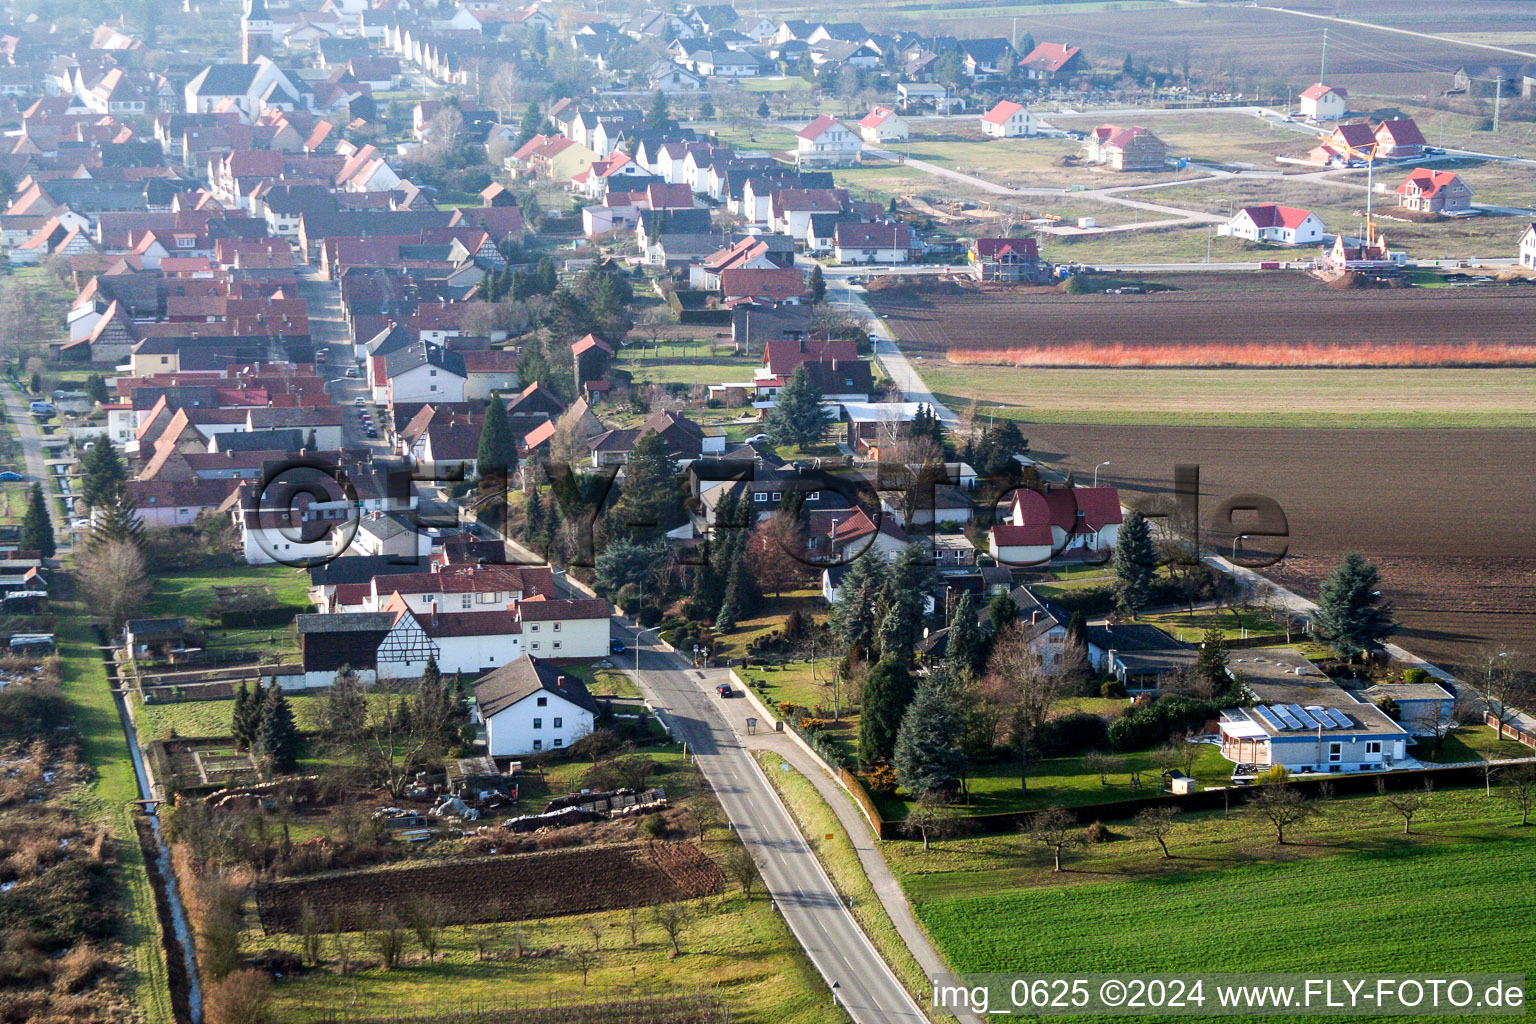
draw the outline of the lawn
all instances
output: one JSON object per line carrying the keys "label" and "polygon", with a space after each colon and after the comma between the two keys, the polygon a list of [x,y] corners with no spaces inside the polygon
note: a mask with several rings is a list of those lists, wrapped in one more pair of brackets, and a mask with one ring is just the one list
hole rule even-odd
{"label": "lawn", "polygon": [[1044,369],[959,365],[925,359],[921,370],[922,380],[953,408],[962,408],[971,400],[988,403],[980,412],[1028,421],[1146,425],[1283,427],[1495,427],[1526,428],[1536,426],[1536,414],[1529,397],[1536,388],[1536,369],[1415,368],[1405,369]]}
{"label": "lawn", "polygon": [[1247,636],[1276,633],[1282,630],[1259,610],[1231,609],[1198,609],[1192,614],[1186,611],[1170,612],[1138,616],[1138,620],[1158,627],[1179,639],[1193,643],[1199,643],[1207,630],[1215,628],[1227,639],[1240,639]]}
{"label": "lawn", "polygon": [[1413,756],[1422,761],[1444,764],[1452,764],[1478,761],[1528,758],[1532,756],[1531,749],[1513,741],[1500,738],[1490,726],[1461,726],[1445,738],[1438,755],[1432,754],[1429,743],[1423,740],[1412,751]]}
{"label": "lawn", "polygon": [[[639,691],[626,673],[616,668],[601,668],[595,663],[576,663],[562,666],[562,671],[581,680],[592,695],[629,699],[637,699],[641,696]],[[617,655],[610,659],[615,664],[622,663],[623,657]]]}
{"label": "lawn", "polygon": [[83,815],[108,825],[116,841],[117,875],[122,885],[122,938],[129,950],[135,1004],[151,1024],[169,1024],[173,1017],[163,942],[152,889],[133,825],[134,805],[139,793],[126,737],[97,647],[100,642],[80,605],[55,603],[62,689],[72,708],[83,760],[96,771],[80,810]]}
{"label": "lawn", "polygon": [[[155,578],[153,588],[141,612],[144,617],[186,616],[198,625],[208,626],[216,622],[213,609],[217,598],[215,587],[266,587],[279,604],[304,611],[310,607],[308,595],[309,578],[307,572],[284,566],[233,566],[161,574]],[[263,656],[291,656],[297,653],[297,640],[290,626],[277,625],[252,629],[209,629],[210,646],[230,648],[248,645]]]}
{"label": "lawn", "polygon": [[[737,892],[693,901],[691,921],[681,935],[683,955],[672,959],[666,938],[644,910],[639,912],[639,944],[629,945],[626,911],[521,922],[515,925],[445,929],[438,960],[427,964],[412,939],[403,966],[389,972],[374,966],[342,977],[334,967],[335,941],[328,936],[322,947],[329,965],[287,978],[276,985],[271,1018],[293,1024],[331,1020],[342,1006],[406,1017],[439,1014],[449,1007],[524,1007],[621,996],[625,992],[665,995],[712,991],[726,1003],[733,1020],[748,1024],[818,1024],[845,1019],[770,902],[760,894],[749,900]],[[247,948],[300,950],[299,936],[246,933]],[[588,923],[600,929],[600,950],[585,980],[571,953],[595,948]],[[361,933],[350,935],[354,959],[378,963]],[[509,952],[515,932],[536,955],[514,960]],[[489,938],[487,950],[495,959],[480,960],[474,941],[481,935]]]}
{"label": "lawn", "polygon": [[1021,971],[1048,974],[1080,972],[1351,971],[1520,972],[1529,961],[1529,923],[1536,910],[1536,887],[1508,884],[1536,869],[1536,830],[1511,827],[1518,819],[1503,802],[1486,800],[1479,789],[1436,793],[1430,808],[1415,820],[1415,836],[1402,836],[1402,821],[1375,796],[1335,800],[1296,845],[1277,848],[1268,829],[1246,817],[1201,814],[1180,821],[1169,841],[1174,859],[1159,860],[1152,840],[1124,838],[1131,830],[1116,822],[1121,840],[1073,852],[1064,875],[1052,875],[1044,849],[1015,834],[950,842],[928,855],[912,842],[886,847],[919,916],[956,972]]}
{"label": "lawn", "polygon": [[796,608],[807,616],[825,613],[826,608],[819,586],[787,591],[779,596],[766,597],[757,614],[738,623],[733,631],[717,638],[715,652],[717,657],[742,657],[746,655],[748,646],[753,639],[782,628],[786,617]]}
{"label": "lawn", "polygon": [[[1151,751],[1120,754],[1125,769],[1108,775],[1108,786],[1101,785],[1099,776],[1085,770],[1081,756],[1031,760],[1027,770],[1028,790],[1020,793],[1018,764],[1009,762],[978,765],[967,781],[970,800],[962,807],[968,816],[1050,808],[1056,806],[1079,806],[1156,794],[1158,782]],[[1193,776],[1204,786],[1229,785],[1233,767],[1214,744],[1200,744],[1199,756],[1193,767]],[[876,794],[871,794],[881,814],[887,820],[904,820],[914,801],[903,794]],[[1129,770],[1141,770],[1141,791],[1131,789]]]}
{"label": "lawn", "polygon": [[[620,352],[614,366],[632,373],[636,383],[678,383],[697,385],[750,380],[761,359],[734,355],[730,344],[720,345],[707,340],[662,340],[658,346],[632,344]],[[694,328],[703,332],[709,328]]]}
{"label": "lawn", "polygon": [[[787,662],[775,667],[756,666],[737,670],[744,681],[749,684],[776,715],[778,703],[787,701],[808,709],[827,708],[830,712],[833,702],[832,678],[836,659],[818,659],[814,664],[815,671],[813,680],[813,663],[808,660]],[[847,694],[844,686],[841,699],[843,713],[847,712]]]}
{"label": "lawn", "polygon": [[[234,703],[229,699],[155,704],[136,704],[135,719],[141,743],[163,738],[172,730],[178,738],[229,737]],[[320,732],[325,699],[325,694],[286,693],[285,697],[293,712],[297,727],[302,732]],[[378,714],[388,703],[393,695],[371,691],[366,696],[371,713]]]}

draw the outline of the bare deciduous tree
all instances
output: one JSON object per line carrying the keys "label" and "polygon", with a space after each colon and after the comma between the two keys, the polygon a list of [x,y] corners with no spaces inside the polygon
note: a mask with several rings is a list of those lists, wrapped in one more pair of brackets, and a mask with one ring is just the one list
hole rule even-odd
{"label": "bare deciduous tree", "polygon": [[744,895],[750,900],[754,888],[760,878],[756,864],[749,851],[743,845],[739,845],[727,855],[725,866],[726,873],[740,886]]}
{"label": "bare deciduous tree", "polygon": [[981,687],[981,698],[995,716],[998,743],[1011,749],[1019,761],[1021,791],[1027,789],[1028,751],[1036,731],[1045,721],[1052,707],[1061,695],[1063,679],[1060,674],[1049,671],[1028,640],[1028,623],[1016,622],[1007,626],[995,640]]}
{"label": "bare deciduous tree", "polygon": [[1101,752],[1092,752],[1082,757],[1082,764],[1085,771],[1100,776],[1101,786],[1108,786],[1108,775],[1124,770],[1124,762],[1121,758]]}
{"label": "bare deciduous tree", "polygon": [[666,935],[671,946],[671,958],[681,955],[681,935],[691,920],[691,912],[687,906],[679,902],[662,902],[651,907],[651,919]]}
{"label": "bare deciduous tree", "polygon": [[931,840],[951,837],[963,833],[966,822],[957,809],[947,803],[937,794],[929,793],[920,798],[903,822],[903,831],[909,836],[920,837],[925,851],[929,849]]}
{"label": "bare deciduous tree", "polygon": [[1269,824],[1275,830],[1277,845],[1286,845],[1286,830],[1298,826],[1310,818],[1321,813],[1321,809],[1316,802],[1282,779],[1272,779],[1260,784],[1258,795],[1250,801],[1247,810],[1252,816]]}
{"label": "bare deciduous tree", "polygon": [[1167,838],[1173,831],[1175,818],[1178,813],[1178,808],[1163,806],[1143,808],[1135,817],[1134,822],[1138,835],[1154,839],[1160,847],[1162,859],[1169,859],[1170,855],[1167,845]]}
{"label": "bare deciduous tree", "polygon": [[1086,844],[1086,838],[1075,816],[1065,808],[1057,807],[1033,814],[1023,828],[1023,833],[1029,840],[1052,850],[1054,859],[1053,872],[1062,872],[1063,852],[1068,848]]}
{"label": "bare deciduous tree", "polygon": [[1381,778],[1377,780],[1377,790],[1386,804],[1404,818],[1404,835],[1411,834],[1412,821],[1415,816],[1428,807],[1433,789],[1433,780],[1426,780],[1422,790],[1393,791],[1388,789],[1386,779]]}
{"label": "bare deciduous tree", "polygon": [[567,951],[565,955],[572,965],[581,972],[584,987],[588,984],[589,973],[601,963],[601,954],[599,950],[585,947],[573,947]]}
{"label": "bare deciduous tree", "polygon": [[1501,784],[1500,793],[1521,812],[1521,826],[1529,826],[1531,813],[1536,804],[1536,766],[1526,764],[1507,774]]}
{"label": "bare deciduous tree", "polygon": [[145,558],[139,546],[129,540],[113,540],[80,550],[75,560],[73,576],[91,610],[109,622],[114,629],[121,627],[131,613],[142,606],[150,591]]}

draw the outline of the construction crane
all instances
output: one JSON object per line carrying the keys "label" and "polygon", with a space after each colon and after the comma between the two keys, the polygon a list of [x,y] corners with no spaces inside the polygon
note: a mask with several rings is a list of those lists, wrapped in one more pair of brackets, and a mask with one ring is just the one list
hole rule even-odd
{"label": "construction crane", "polygon": [[1366,246],[1375,248],[1377,242],[1376,228],[1372,214],[1372,204],[1374,193],[1374,162],[1381,142],[1374,138],[1369,142],[1357,146],[1340,137],[1336,138],[1334,134],[1326,133],[1318,133],[1318,138],[1327,145],[1341,152],[1347,166],[1354,159],[1364,160],[1367,170],[1367,199],[1364,216],[1365,225],[1364,240]]}

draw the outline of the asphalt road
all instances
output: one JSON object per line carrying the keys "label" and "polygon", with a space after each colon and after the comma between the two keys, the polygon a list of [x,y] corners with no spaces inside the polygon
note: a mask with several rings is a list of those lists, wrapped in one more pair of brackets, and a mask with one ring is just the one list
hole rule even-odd
{"label": "asphalt road", "polygon": [[[388,447],[385,413],[373,406],[364,380],[344,377],[346,369],[360,366],[353,353],[336,285],[320,277],[313,266],[301,265],[296,269],[299,282],[299,293],[307,302],[312,337],[317,351],[325,351],[327,361],[316,370],[327,379],[327,388],[335,404],[347,409],[343,425],[344,446],[350,449],[373,448],[376,455],[386,454]],[[361,415],[364,409],[369,410],[381,435],[377,440],[365,437]],[[354,403],[359,396],[365,400],[361,408]]]}
{"label": "asphalt road", "polygon": [[[615,633],[624,636],[631,649],[613,660],[631,672],[678,739],[684,740],[716,792],[728,818],[756,860],[764,882],[790,928],[829,988],[834,985],[837,998],[857,1024],[922,1024],[926,1019],[844,906],[824,871],[750,753],[737,742],[722,715],[751,715],[750,705],[742,697],[720,698],[713,689],[724,673],[690,669],[681,657],[654,647],[636,647],[633,631],[619,620],[615,620]],[[639,671],[633,673],[637,650]]]}

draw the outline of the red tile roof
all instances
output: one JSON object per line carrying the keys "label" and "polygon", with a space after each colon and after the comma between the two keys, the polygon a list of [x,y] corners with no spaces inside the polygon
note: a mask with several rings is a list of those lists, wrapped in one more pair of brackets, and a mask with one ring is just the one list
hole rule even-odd
{"label": "red tile roof", "polygon": [[1048,72],[1057,72],[1081,51],[1079,47],[1053,43],[1040,43],[1031,52],[1021,59],[1020,66]]}
{"label": "red tile roof", "polygon": [[720,272],[721,293],[726,297],[749,297],[780,301],[802,298],[809,292],[803,273],[798,268],[773,268],[769,269],[727,269]]}
{"label": "red tile roof", "polygon": [[1458,175],[1450,171],[1437,171],[1427,168],[1415,168],[1395,190],[1397,194],[1413,194],[1427,196],[1433,196],[1441,189],[1459,180]]}
{"label": "red tile roof", "polygon": [[876,128],[891,118],[895,116],[895,111],[878,105],[857,123],[863,128]]}
{"label": "red tile roof", "polygon": [[995,259],[1011,254],[1017,254],[1029,259],[1038,259],[1038,247],[1037,240],[1033,238],[977,238],[973,244],[978,258],[985,259]]}
{"label": "red tile roof", "polygon": [[1348,94],[1346,89],[1329,86],[1320,82],[1309,87],[1300,94],[1300,98],[1316,100],[1331,92],[1337,95],[1342,99],[1347,99]]}
{"label": "red tile roof", "polygon": [[1311,215],[1312,211],[1273,204],[1262,204],[1245,208],[1241,212],[1248,215],[1250,219],[1257,227],[1264,228],[1272,227],[1297,228]]}
{"label": "red tile roof", "polygon": [[1385,120],[1377,127],[1375,137],[1380,139],[1384,136],[1391,141],[1392,145],[1399,147],[1414,146],[1422,146],[1426,144],[1426,139],[1413,119]]}
{"label": "red tile roof", "polygon": [[539,621],[581,619],[607,619],[611,614],[609,603],[601,599],[551,599],[541,595],[535,598],[516,602],[516,613],[520,621]]}
{"label": "red tile roof", "polygon": [[983,121],[992,124],[1003,125],[1016,113],[1024,109],[1022,105],[1014,101],[1002,100],[981,117]]}
{"label": "red tile roof", "polygon": [[1052,536],[1049,524],[1018,526],[1007,524],[1000,524],[992,527],[992,535],[997,547],[1048,546],[1052,545]]}
{"label": "red tile roof", "polygon": [[817,117],[797,133],[797,138],[809,141],[818,138],[827,131],[840,124],[838,120],[824,114]]}

